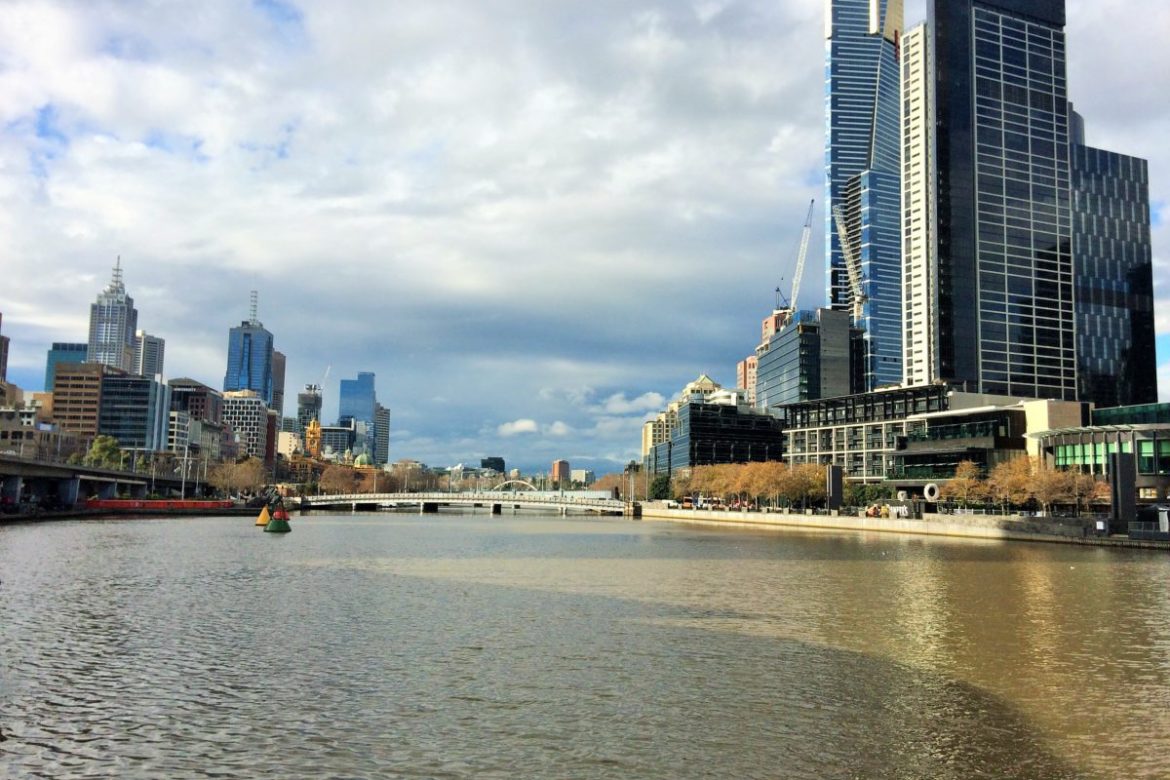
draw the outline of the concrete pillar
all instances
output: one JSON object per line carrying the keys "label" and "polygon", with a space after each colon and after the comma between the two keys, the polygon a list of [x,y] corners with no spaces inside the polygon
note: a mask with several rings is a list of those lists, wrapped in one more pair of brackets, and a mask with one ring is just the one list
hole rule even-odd
{"label": "concrete pillar", "polygon": [[0,497],[8,503],[16,504],[19,500],[23,485],[22,477],[18,476],[5,476],[0,479]]}
{"label": "concrete pillar", "polygon": [[80,478],[76,476],[72,477],[59,479],[57,482],[57,491],[58,499],[62,507],[66,508],[71,507],[78,503],[80,496]]}

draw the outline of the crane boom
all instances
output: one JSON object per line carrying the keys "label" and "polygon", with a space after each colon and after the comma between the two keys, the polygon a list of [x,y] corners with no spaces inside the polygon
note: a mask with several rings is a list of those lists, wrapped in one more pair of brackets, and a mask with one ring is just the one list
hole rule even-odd
{"label": "crane boom", "polygon": [[797,298],[802,278],[811,231],[813,211],[816,199],[811,199],[803,230],[794,273],[790,299],[790,306],[794,312],[797,307]]}
{"label": "crane boom", "polygon": [[841,206],[833,206],[834,221],[844,255],[851,296],[852,317],[855,323],[861,319],[863,304],[865,300],[861,278],[861,264],[857,249],[849,238]]}

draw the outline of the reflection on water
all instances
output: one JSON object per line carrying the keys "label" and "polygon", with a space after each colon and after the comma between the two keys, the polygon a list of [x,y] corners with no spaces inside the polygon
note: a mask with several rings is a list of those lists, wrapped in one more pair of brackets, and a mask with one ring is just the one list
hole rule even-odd
{"label": "reflection on water", "polygon": [[1165,557],[1145,552],[842,535],[725,531],[613,520],[442,515],[429,516],[304,517],[284,539],[258,533],[247,518],[0,526],[0,776],[7,777],[300,777],[795,777],[799,778],[1164,777],[1170,770],[1170,610]]}

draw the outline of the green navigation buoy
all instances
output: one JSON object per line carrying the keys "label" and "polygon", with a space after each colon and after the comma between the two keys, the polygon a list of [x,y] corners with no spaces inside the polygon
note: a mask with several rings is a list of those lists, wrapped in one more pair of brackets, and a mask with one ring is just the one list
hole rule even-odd
{"label": "green navigation buoy", "polygon": [[269,521],[265,527],[265,532],[286,533],[291,531],[290,523],[285,519],[274,518]]}

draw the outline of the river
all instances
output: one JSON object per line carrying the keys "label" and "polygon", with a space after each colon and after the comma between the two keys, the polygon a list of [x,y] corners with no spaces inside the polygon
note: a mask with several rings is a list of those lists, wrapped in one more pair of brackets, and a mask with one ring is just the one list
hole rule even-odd
{"label": "river", "polygon": [[93,778],[930,778],[1150,778],[1170,776],[1170,559],[1158,552],[870,535],[699,528],[666,523],[532,515],[364,515],[297,516],[291,535],[264,534],[247,518],[68,521],[0,526],[0,777]]}

